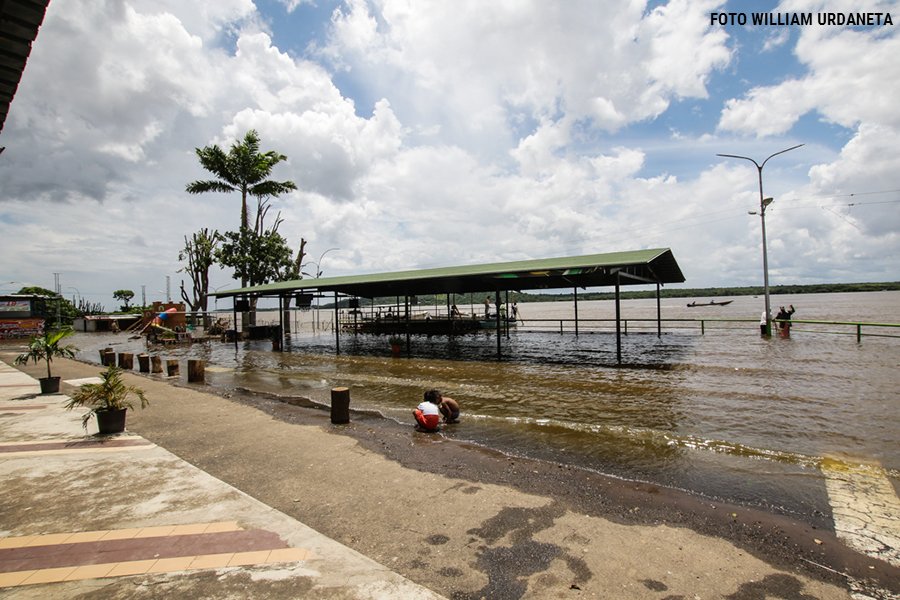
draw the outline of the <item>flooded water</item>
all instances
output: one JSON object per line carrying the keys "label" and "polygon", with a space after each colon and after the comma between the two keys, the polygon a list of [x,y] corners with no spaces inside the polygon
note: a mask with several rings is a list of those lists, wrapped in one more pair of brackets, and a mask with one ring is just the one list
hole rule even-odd
{"label": "flooded water", "polygon": [[[341,354],[336,356],[333,332],[313,329],[312,320],[331,321],[333,312],[296,313],[295,332],[284,353],[273,352],[270,341],[204,344],[159,350],[166,357],[202,357],[208,361],[207,383],[224,389],[242,388],[290,396],[305,396],[327,405],[332,386],[350,386],[353,408],[372,409],[387,419],[412,425],[411,412],[426,389],[434,387],[459,401],[463,412],[461,424],[446,426],[441,434],[507,452],[573,465],[611,475],[676,487],[710,498],[766,508],[819,524],[830,514],[819,465],[828,456],[851,462],[881,463],[896,487],[900,484],[900,412],[897,399],[900,338],[865,336],[857,343],[855,326],[795,324],[790,338],[760,338],[758,324],[763,298],[738,297],[728,306],[686,307],[690,299],[663,299],[662,319],[704,319],[702,334],[700,322],[664,322],[661,336],[655,326],[656,300],[623,300],[621,318],[629,320],[622,344],[622,366],[617,366],[613,318],[616,312],[612,301],[578,302],[579,336],[570,321],[575,308],[571,302],[521,304],[520,312],[525,324],[501,337],[502,359],[498,361],[495,332],[455,336],[412,337],[409,355],[392,359],[385,336],[341,335]],[[794,319],[900,323],[900,292],[772,296],[772,306],[795,304]],[[110,344],[118,351],[144,351],[142,340],[128,340],[124,334],[77,334],[82,359],[98,362],[97,349]],[[900,329],[862,330],[900,335]]]}

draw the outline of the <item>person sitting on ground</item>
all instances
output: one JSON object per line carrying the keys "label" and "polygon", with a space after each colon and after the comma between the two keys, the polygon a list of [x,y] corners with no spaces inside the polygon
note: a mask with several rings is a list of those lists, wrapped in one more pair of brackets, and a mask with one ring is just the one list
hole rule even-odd
{"label": "person sitting on ground", "polygon": [[438,409],[443,416],[445,423],[450,424],[459,422],[460,411],[458,402],[451,398],[443,396],[438,391],[439,397]]}
{"label": "person sitting on ground", "polygon": [[415,419],[417,423],[416,428],[421,431],[430,432],[435,432],[439,430],[440,412],[438,407],[441,397],[439,391],[431,389],[424,393],[424,399],[413,412]]}

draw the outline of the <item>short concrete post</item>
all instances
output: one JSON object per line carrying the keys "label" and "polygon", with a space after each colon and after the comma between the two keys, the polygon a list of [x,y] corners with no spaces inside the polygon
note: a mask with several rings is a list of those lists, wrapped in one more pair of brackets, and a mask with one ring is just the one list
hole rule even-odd
{"label": "short concrete post", "polygon": [[116,353],[110,348],[103,350],[101,354],[101,364],[104,366],[115,366],[116,362]]}
{"label": "short concrete post", "polygon": [[139,372],[144,373],[150,373],[150,357],[147,353],[143,353],[138,355]]}
{"label": "short concrete post", "polygon": [[203,383],[205,379],[205,361],[198,359],[188,359],[188,383]]}
{"label": "short concrete post", "polygon": [[170,377],[178,376],[180,374],[179,365],[179,361],[176,359],[167,359],[166,364],[167,362],[167,375]]}
{"label": "short concrete post", "polygon": [[161,357],[157,355],[153,355],[151,358],[151,364],[152,368],[151,369],[152,373],[162,373],[163,371],[161,361]]}
{"label": "short concrete post", "polygon": [[133,370],[134,365],[133,362],[133,353],[118,353],[118,365],[121,369],[126,370]]}
{"label": "short concrete post", "polygon": [[99,350],[100,358],[101,365],[106,366],[107,366],[107,359],[106,354],[113,351],[114,350],[110,347],[106,347],[108,348],[103,348]]}
{"label": "short concrete post", "polygon": [[350,400],[350,390],[346,387],[337,387],[331,389],[331,422],[334,424],[345,424],[350,422],[349,406]]}

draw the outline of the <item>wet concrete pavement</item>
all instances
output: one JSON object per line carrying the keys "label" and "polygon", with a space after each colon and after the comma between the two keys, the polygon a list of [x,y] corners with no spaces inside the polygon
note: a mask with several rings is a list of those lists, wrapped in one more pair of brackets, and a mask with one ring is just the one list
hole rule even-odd
{"label": "wet concrete pavement", "polygon": [[[147,390],[150,409],[128,413],[128,439],[141,439],[150,445],[100,451],[70,448],[67,455],[0,457],[5,494],[0,527],[5,540],[28,535],[134,530],[158,526],[205,525],[211,534],[248,537],[243,544],[281,541],[268,552],[305,551],[288,562],[208,566],[209,554],[194,554],[195,568],[175,572],[132,574],[81,579],[76,582],[0,588],[0,595],[37,593],[46,586],[73,586],[71,597],[103,591],[104,597],[125,596],[137,588],[159,598],[183,587],[196,597],[219,597],[241,590],[244,597],[332,597],[565,598],[726,598],[807,597],[831,599],[892,597],[900,588],[895,567],[849,550],[832,532],[814,531],[736,507],[705,507],[657,488],[566,472],[561,467],[495,456],[406,428],[386,429],[357,414],[349,426],[331,426],[326,412],[264,399],[223,398],[200,385],[184,385],[179,379],[129,374],[127,380]],[[59,397],[45,397],[20,389],[5,384],[13,369],[0,370],[1,442],[60,441],[51,421],[68,418],[67,442],[96,439],[81,430],[79,416],[58,410]],[[98,375],[100,366],[59,360],[53,369],[70,382]],[[235,546],[232,555],[257,551],[251,547]],[[112,479],[97,470],[103,463],[112,468]]]}

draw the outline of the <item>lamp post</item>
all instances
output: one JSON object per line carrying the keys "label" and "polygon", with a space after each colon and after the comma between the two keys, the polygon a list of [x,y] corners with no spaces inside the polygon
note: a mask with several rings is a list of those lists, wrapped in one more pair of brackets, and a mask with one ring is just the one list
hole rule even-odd
{"label": "lamp post", "polygon": [[[328,252],[340,250],[340,248],[329,248],[324,251],[320,256],[318,262],[313,262],[316,266],[316,273],[314,278],[316,279],[320,278],[323,273],[321,266],[321,262],[324,257]],[[315,325],[319,328],[321,328],[320,317],[320,308],[318,299],[317,297],[316,308],[316,321]]]}
{"label": "lamp post", "polygon": [[[805,144],[799,144],[789,148],[779,151],[768,156],[761,164],[752,158],[744,156],[729,154],[718,154],[716,156],[743,159],[752,162],[756,167],[758,171],[759,192],[760,200],[760,211],[762,239],[764,281],[765,313],[765,336],[771,336],[771,317],[769,287],[766,233],[765,222],[765,212],[766,208],[773,200],[773,198],[764,198],[763,189],[762,171],[768,160],[776,156],[798,148]],[[750,213],[755,215],[755,211]]]}

